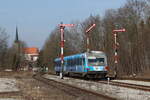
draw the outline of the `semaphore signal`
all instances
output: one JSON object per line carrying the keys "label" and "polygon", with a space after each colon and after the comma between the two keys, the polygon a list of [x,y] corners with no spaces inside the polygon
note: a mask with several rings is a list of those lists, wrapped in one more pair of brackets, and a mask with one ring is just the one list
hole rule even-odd
{"label": "semaphore signal", "polygon": [[89,37],[88,32],[92,30],[96,25],[97,24],[93,24],[93,25],[89,27],[86,31],[87,44],[87,52],[89,52],[90,51],[89,46]]}
{"label": "semaphore signal", "polygon": [[63,73],[64,59],[64,40],[65,42],[64,37],[64,31],[65,27],[73,27],[75,25],[73,24],[63,24],[61,21],[61,24],[59,24],[61,36],[61,67],[62,69],[60,73],[60,78],[63,79]]}

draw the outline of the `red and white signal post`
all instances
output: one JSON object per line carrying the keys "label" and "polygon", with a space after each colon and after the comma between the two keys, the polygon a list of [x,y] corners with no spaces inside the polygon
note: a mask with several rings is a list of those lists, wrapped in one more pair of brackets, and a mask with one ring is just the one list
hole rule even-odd
{"label": "red and white signal post", "polygon": [[93,29],[96,25],[97,24],[93,24],[93,25],[89,27],[86,31],[87,44],[87,52],[89,52],[90,51],[89,46],[89,36],[88,32]]}
{"label": "red and white signal post", "polygon": [[59,24],[61,36],[61,67],[62,69],[60,73],[60,78],[63,79],[63,75],[64,63],[64,31],[65,27],[73,27],[75,25],[73,24],[66,24],[60,23],[62,24]]}
{"label": "red and white signal post", "polygon": [[[114,52],[115,50],[114,57],[114,63],[117,64],[118,62],[119,59],[118,54],[119,42],[117,42],[118,32],[123,32],[127,31],[123,28],[124,29],[119,29],[113,30],[114,42]],[[117,73],[117,65],[115,67],[116,75]]]}
{"label": "red and white signal post", "polygon": [[117,38],[118,32],[125,32],[127,30],[123,29],[119,29],[117,30],[113,30],[114,40],[115,41],[114,46],[115,53],[114,56],[114,63],[118,63],[118,59],[119,61],[118,56],[118,51],[119,43],[117,42]]}

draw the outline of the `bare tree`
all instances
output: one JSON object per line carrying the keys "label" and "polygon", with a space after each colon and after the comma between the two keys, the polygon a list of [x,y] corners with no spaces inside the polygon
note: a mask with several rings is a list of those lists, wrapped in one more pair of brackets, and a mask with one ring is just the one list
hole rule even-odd
{"label": "bare tree", "polygon": [[18,42],[14,42],[12,46],[12,47],[9,48],[8,56],[10,57],[9,60],[9,67],[14,69],[15,70],[16,70],[21,67],[21,65],[24,61],[25,60],[24,55],[24,48],[27,47],[26,43],[23,41],[19,40]]}
{"label": "bare tree", "polygon": [[5,65],[7,62],[6,57],[8,45],[8,36],[5,30],[5,29],[0,28],[0,67],[7,67]]}

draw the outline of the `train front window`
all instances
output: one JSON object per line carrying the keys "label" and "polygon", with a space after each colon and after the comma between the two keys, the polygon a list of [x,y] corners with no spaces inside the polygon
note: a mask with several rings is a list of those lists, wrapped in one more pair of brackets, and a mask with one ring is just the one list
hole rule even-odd
{"label": "train front window", "polygon": [[91,58],[93,59],[89,58],[88,59],[88,65],[91,66],[101,66],[105,64],[104,59],[105,58]]}

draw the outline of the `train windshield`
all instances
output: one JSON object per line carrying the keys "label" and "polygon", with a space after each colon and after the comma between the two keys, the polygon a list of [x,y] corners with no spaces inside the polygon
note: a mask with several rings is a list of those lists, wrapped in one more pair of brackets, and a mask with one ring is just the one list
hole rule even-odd
{"label": "train windshield", "polygon": [[91,66],[104,66],[105,64],[105,62],[104,58],[98,58],[94,57],[96,58],[88,58],[88,65]]}

